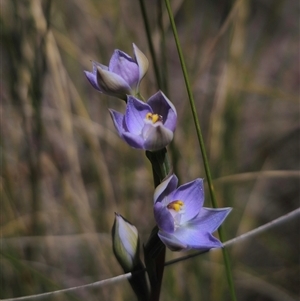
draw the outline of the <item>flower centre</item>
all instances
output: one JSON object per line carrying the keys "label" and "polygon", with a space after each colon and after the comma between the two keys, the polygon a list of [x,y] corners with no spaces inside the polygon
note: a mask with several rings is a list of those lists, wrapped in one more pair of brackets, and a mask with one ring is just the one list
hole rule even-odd
{"label": "flower centre", "polygon": [[149,112],[149,113],[146,114],[146,119],[150,121],[152,121],[153,124],[159,121],[162,121],[163,119],[163,117],[162,116],[157,114],[153,114]]}
{"label": "flower centre", "polygon": [[171,209],[177,212],[181,211],[184,205],[184,202],[179,200],[175,200],[177,201],[174,201],[168,204],[167,207],[169,209]]}

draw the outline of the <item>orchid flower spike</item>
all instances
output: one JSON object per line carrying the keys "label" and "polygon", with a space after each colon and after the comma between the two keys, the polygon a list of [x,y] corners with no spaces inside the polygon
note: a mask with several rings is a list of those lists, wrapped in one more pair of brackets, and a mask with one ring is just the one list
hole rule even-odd
{"label": "orchid flower spike", "polygon": [[159,229],[158,235],[164,244],[173,251],[188,250],[190,249],[205,250],[222,247],[222,243],[212,235],[222,223],[231,210],[231,208],[223,208],[213,209],[203,207],[204,199],[204,194],[203,179],[197,179],[177,188],[178,180],[175,175],[171,175],[156,188],[154,195],[154,216]]}
{"label": "orchid flower spike", "polygon": [[133,46],[134,57],[133,58],[121,50],[116,49],[111,58],[108,67],[97,62],[93,61],[93,72],[85,71],[84,72],[91,85],[97,90],[102,93],[120,98],[126,100],[127,95],[137,95],[139,92],[139,88],[140,82],[148,70],[149,63],[146,57],[134,43]]}
{"label": "orchid flower spike", "polygon": [[175,107],[165,95],[160,91],[154,95],[145,103],[132,96],[128,96],[128,97],[125,115],[113,110],[110,111],[113,121],[120,137],[128,143],[131,147],[141,149],[152,151],[156,151],[161,149],[168,145],[172,140],[173,138],[177,120],[177,115]]}

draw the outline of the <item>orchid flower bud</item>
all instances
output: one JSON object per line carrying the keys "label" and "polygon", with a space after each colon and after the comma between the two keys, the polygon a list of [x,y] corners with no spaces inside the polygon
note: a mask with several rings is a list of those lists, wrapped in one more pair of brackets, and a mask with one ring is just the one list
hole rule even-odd
{"label": "orchid flower bud", "polygon": [[128,280],[133,290],[139,301],[147,301],[149,298],[149,291],[145,273],[144,266],[139,257],[139,241],[138,232],[135,226],[133,225],[119,214],[115,212],[115,219],[114,224],[112,229],[113,249],[115,255],[119,263],[123,269],[125,273],[131,272],[132,274]]}
{"label": "orchid flower bud", "polygon": [[113,249],[115,255],[118,261],[126,273],[127,272],[132,271],[139,262],[139,241],[138,232],[135,226],[130,223],[119,214],[115,212],[115,219],[114,224],[112,229]]}

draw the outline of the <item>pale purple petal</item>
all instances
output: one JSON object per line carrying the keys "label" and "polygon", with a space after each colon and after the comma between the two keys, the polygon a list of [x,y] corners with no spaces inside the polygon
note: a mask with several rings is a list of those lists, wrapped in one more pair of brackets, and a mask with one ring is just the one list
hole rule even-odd
{"label": "pale purple petal", "polygon": [[[178,184],[178,177],[177,179],[176,175],[172,174],[171,176],[166,179],[160,184],[156,187],[154,194],[153,201],[154,199],[154,203],[161,202],[163,202],[164,207],[165,206],[170,202],[167,197],[175,190]],[[166,201],[163,200],[166,199]]]}
{"label": "pale purple petal", "polygon": [[174,106],[170,101],[164,94],[163,92],[159,91],[151,97],[149,99],[147,103],[150,105],[153,110],[153,112],[162,116],[163,120],[164,126],[172,131],[174,131],[176,127],[177,119],[177,114],[176,110]]}
{"label": "pale purple petal", "polygon": [[174,221],[174,220],[169,210],[160,203],[156,203],[154,206],[154,216],[157,224],[159,228],[166,232],[171,233],[173,233],[175,228]]}
{"label": "pale purple petal", "polygon": [[118,97],[122,96],[122,98],[126,97],[126,94],[130,94],[131,93],[131,89],[127,82],[120,76],[112,72],[103,69],[99,67],[97,69],[97,83],[101,91],[109,95],[118,96]]}
{"label": "pale purple petal", "polygon": [[223,222],[232,209],[233,208],[219,208],[215,209],[202,207],[198,215],[192,220],[188,221],[186,225],[185,226],[189,228],[201,228],[202,231],[206,231],[211,233],[215,232],[218,228]]}
{"label": "pale purple petal", "polygon": [[187,246],[187,249],[197,249],[202,250],[214,248],[222,247],[222,243],[208,232],[202,231],[201,229],[180,227],[173,233],[174,238],[181,242],[182,244]]}
{"label": "pale purple petal", "polygon": [[177,122],[177,116],[174,112],[174,111],[170,109],[167,117],[164,123],[164,126],[174,132],[176,128]]}
{"label": "pale purple petal", "polygon": [[142,137],[129,132],[124,132],[122,137],[130,146],[134,148],[141,149],[143,148],[144,141]]}
{"label": "pale purple petal", "polygon": [[177,239],[174,235],[161,231],[159,231],[158,234],[159,237],[164,244],[172,251],[180,251],[186,249],[187,249],[188,246]]}
{"label": "pale purple petal", "polygon": [[129,55],[124,52],[120,50],[116,49],[113,54],[110,60],[108,68],[111,71],[116,73],[118,73],[114,71],[117,70],[120,66],[120,57],[122,57],[127,61],[129,61],[136,64],[136,63]]}
{"label": "pale purple petal", "polygon": [[122,137],[124,132],[125,132],[126,128],[124,128],[124,115],[114,110],[110,109],[109,110],[109,111],[113,120],[115,126],[120,136]]}
{"label": "pale purple petal", "polygon": [[172,200],[180,200],[184,202],[184,209],[185,211],[183,215],[182,213],[182,220],[181,218],[182,223],[186,223],[185,222],[190,220],[196,216],[197,216],[200,210],[203,205],[204,199],[204,193],[203,180],[201,179],[197,179],[193,181],[181,186],[176,190],[172,196]]}
{"label": "pale purple petal", "polygon": [[144,126],[142,133],[142,135],[145,141],[144,143],[144,147],[145,149],[153,151],[162,149],[172,141],[174,135],[173,132],[162,125],[158,123],[154,124],[149,124]]}
{"label": "pale purple petal", "polygon": [[91,72],[87,71],[84,71],[86,77],[90,83],[93,87],[94,88],[99,91],[101,92],[101,91],[98,85],[96,75]]}
{"label": "pale purple petal", "polygon": [[122,51],[118,50],[115,50],[109,64],[109,71],[110,71],[118,75],[123,78],[126,83],[132,88],[130,89],[134,89],[136,88],[139,81],[139,68],[136,62],[128,55]]}
{"label": "pale purple petal", "polygon": [[124,121],[124,115],[111,109],[110,112],[115,126],[118,132],[119,136],[123,138],[131,147],[135,148],[139,148],[139,149],[143,147],[144,140],[139,136],[133,134],[127,131],[127,129],[126,125]]}
{"label": "pale purple petal", "polygon": [[145,75],[148,69],[149,63],[148,59],[147,58],[139,49],[135,44],[133,44],[133,48],[135,59],[138,65],[139,69],[139,83],[141,80]]}
{"label": "pale purple petal", "polygon": [[127,104],[125,117],[125,121],[127,125],[128,129],[128,131],[139,136],[141,133],[145,123],[144,121],[147,114],[147,113],[152,112],[152,110],[149,105],[131,96],[128,96],[127,100]]}

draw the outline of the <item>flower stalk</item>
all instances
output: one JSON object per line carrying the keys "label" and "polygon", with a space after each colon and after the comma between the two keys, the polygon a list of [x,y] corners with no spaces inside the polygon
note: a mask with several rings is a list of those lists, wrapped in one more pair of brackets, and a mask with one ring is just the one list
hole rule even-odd
{"label": "flower stalk", "polygon": [[[159,299],[164,269],[166,248],[162,241],[160,239],[158,235],[159,228],[155,226],[152,231],[148,240],[144,247],[144,257],[151,288],[150,301],[158,301]],[[146,151],[146,155],[150,162],[151,162],[154,182],[154,186],[156,187],[167,177],[170,172],[170,166],[167,153],[166,147],[156,152]]]}

